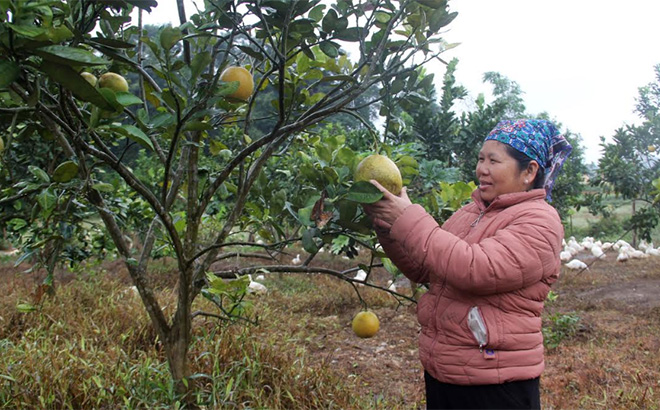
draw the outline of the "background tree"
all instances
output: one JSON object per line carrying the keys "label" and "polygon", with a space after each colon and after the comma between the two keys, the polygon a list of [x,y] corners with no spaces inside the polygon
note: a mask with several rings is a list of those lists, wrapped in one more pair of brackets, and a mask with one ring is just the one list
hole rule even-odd
{"label": "background tree", "polygon": [[[331,5],[315,0],[205,1],[203,10],[187,18],[180,2],[181,27],[164,27],[151,36],[129,18],[135,7],[148,11],[157,5],[154,0],[119,0],[108,2],[19,0],[0,3],[0,94],[2,123],[9,140],[3,156],[1,205],[17,213],[4,223],[20,241],[26,259],[43,253],[54,264],[67,246],[86,250],[89,240],[106,232],[127,268],[161,342],[178,393],[188,393],[188,355],[193,317],[209,316],[232,320],[245,309],[246,279],[226,283],[209,274],[212,263],[227,254],[237,255],[256,248],[271,256],[297,240],[311,253],[338,233],[364,230],[365,220],[349,198],[370,193],[349,192],[350,169],[358,158],[352,150],[340,148],[341,139],[325,139],[315,127],[342,113],[365,123],[360,111],[381,101],[411,103],[419,102],[420,68],[447,48],[438,34],[457,14],[449,12],[446,1],[338,1]],[[148,274],[151,259],[166,252],[177,260],[177,303],[170,314],[158,300]],[[310,189],[291,193],[283,189],[293,177],[277,171],[293,146],[307,165],[302,174],[315,180]],[[231,97],[244,83],[220,80],[224,68],[237,65],[249,68],[256,88],[246,102]],[[131,80],[129,91],[88,83],[79,73],[120,73]],[[193,302],[201,293],[218,312],[193,311]],[[267,243],[252,242],[242,232],[259,234]],[[310,268],[273,264],[270,271]],[[358,52],[351,62],[344,51],[350,46]],[[374,89],[381,90],[376,98],[360,100]],[[289,225],[282,225],[284,209],[290,214]],[[264,103],[263,114],[254,115],[258,102]],[[305,156],[305,150],[314,150],[317,161]],[[394,121],[393,113],[387,112],[388,121]]]}
{"label": "background tree", "polygon": [[[660,165],[657,154],[656,149],[660,144],[660,119],[658,115],[660,107],[660,65],[655,65],[656,81],[640,88],[637,102],[636,111],[643,121],[641,125],[627,125],[616,130],[611,142],[607,141],[601,137],[601,145],[603,149],[603,155],[599,161],[599,175],[593,182],[607,192],[631,200],[633,205],[631,218],[626,223],[627,227],[633,230],[633,242],[636,243],[638,233],[649,242],[651,238],[651,232],[657,225],[660,220],[660,214],[657,207],[651,206],[654,202],[655,189],[653,183],[660,174]],[[638,201],[646,205],[640,209],[637,207]]]}

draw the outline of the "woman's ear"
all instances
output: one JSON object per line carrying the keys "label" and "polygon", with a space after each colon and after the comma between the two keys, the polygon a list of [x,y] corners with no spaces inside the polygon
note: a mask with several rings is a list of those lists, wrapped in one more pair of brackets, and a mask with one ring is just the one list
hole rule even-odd
{"label": "woman's ear", "polygon": [[531,182],[535,180],[537,174],[539,169],[539,165],[535,160],[531,160],[533,161],[530,161],[526,170],[526,179],[527,179]]}

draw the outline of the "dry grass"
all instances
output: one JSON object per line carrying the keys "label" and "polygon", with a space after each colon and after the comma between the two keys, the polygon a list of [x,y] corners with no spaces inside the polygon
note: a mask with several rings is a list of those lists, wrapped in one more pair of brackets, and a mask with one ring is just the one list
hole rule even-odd
{"label": "dry grass", "polygon": [[[362,306],[351,285],[329,276],[273,275],[264,282],[270,288],[267,297],[250,296],[253,303],[251,314],[259,318],[259,326],[227,325],[208,319],[196,319],[190,357],[200,405],[216,409],[424,409],[422,373],[416,355],[417,326],[413,309],[399,306],[390,296],[369,288],[359,288],[365,303],[381,317],[381,332],[372,339],[357,339],[350,331],[350,319]],[[177,408],[177,404],[161,349],[139,299],[128,290],[125,280],[114,268],[60,281],[55,297],[45,297],[39,311],[28,313],[17,313],[16,304],[29,301],[36,281],[5,265],[0,270],[0,350],[0,408],[24,409],[101,408]],[[639,287],[660,282],[660,263],[650,259],[627,264],[599,262],[583,273],[565,272],[554,289],[559,297],[547,307],[543,323],[559,337],[557,347],[547,349],[546,371],[542,377],[542,397],[544,409],[660,409],[660,302],[656,297],[636,298]],[[162,305],[173,304],[174,296],[169,286],[158,290]],[[580,322],[564,324],[560,319],[574,314]],[[197,308],[210,309],[199,299]],[[167,273],[167,267],[161,265],[159,275]],[[344,263],[327,259],[323,263]]]}

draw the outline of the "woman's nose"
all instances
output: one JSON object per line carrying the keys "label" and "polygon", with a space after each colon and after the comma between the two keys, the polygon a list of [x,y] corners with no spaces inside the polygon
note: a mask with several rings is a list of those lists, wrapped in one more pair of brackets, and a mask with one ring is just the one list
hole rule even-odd
{"label": "woman's nose", "polygon": [[487,174],[488,171],[486,166],[484,164],[480,163],[478,165],[477,163],[476,171],[477,175],[480,175]]}

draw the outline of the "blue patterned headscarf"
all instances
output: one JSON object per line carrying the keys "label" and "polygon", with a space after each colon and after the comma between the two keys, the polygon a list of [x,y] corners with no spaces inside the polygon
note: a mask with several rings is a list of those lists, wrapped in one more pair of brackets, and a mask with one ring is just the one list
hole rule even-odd
{"label": "blue patterned headscarf", "polygon": [[572,150],[571,146],[552,123],[546,120],[529,120],[523,119],[514,121],[508,120],[500,121],[484,140],[495,140],[507,144],[536,161],[544,171],[545,178],[544,185],[547,200],[551,201],[551,193],[555,180],[559,173],[564,162]]}

